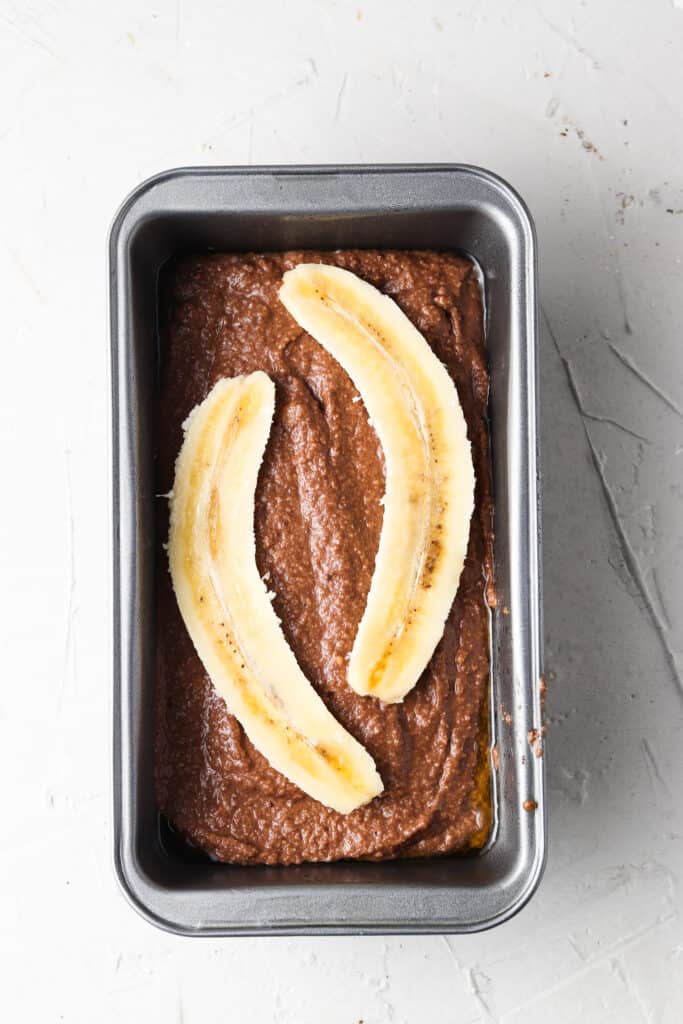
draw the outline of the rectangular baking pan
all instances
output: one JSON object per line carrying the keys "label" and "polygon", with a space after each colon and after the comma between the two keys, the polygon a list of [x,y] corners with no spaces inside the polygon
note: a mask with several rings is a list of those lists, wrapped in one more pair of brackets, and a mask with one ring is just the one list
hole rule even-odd
{"label": "rectangular baking pan", "polygon": [[[187,935],[470,932],[500,923],[520,909],[539,883],[545,856],[544,766],[528,744],[528,732],[541,729],[541,646],[537,456],[536,245],[530,214],[516,193],[498,177],[477,168],[453,165],[273,168],[198,168],[171,170],[143,183],[125,200],[115,218],[109,238],[113,447],[113,555],[114,817],[115,868],[125,895],[148,920],[163,928]],[[159,268],[180,251],[271,251],[291,248],[334,249],[347,247],[458,250],[472,256],[482,271],[487,311],[487,341],[491,374],[490,413],[494,483],[497,609],[492,614],[492,729],[500,763],[495,775],[496,830],[487,849],[478,855],[376,863],[351,862],[278,868],[221,865],[190,856],[164,840],[153,787],[154,615],[154,411],[158,353],[157,325]]]}

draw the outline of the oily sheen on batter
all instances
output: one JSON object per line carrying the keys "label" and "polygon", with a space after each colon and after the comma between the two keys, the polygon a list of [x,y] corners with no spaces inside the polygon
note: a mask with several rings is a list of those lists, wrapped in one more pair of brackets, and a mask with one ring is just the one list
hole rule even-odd
{"label": "oily sheen on batter", "polygon": [[[252,746],[213,688],[185,631],[170,583],[161,543],[168,531],[166,508],[159,501],[157,579],[156,785],[159,808],[182,834],[218,859],[236,863],[291,863],[349,858],[386,858],[463,851],[484,845],[491,827],[487,708],[489,670],[486,589],[492,585],[492,514],[486,407],[488,387],[479,286],[471,262],[451,254],[349,251],[333,253],[293,252],[275,255],[204,255],[181,260],[168,269],[162,288],[162,340],[158,434],[158,493],[169,491],[185,418],[219,378],[263,370],[276,382],[276,413],[257,488],[255,522],[258,566],[275,595],[273,605],[299,664],[335,717],[372,755],[386,787],[383,795],[348,815],[340,815],[307,796],[276,772]],[[455,381],[468,425],[477,479],[476,502],[466,563],[444,634],[424,675],[402,704],[386,705],[353,692],[346,681],[346,665],[369,589],[382,521],[383,461],[379,443],[353,385],[339,365],[293,321],[276,296],[285,271],[304,261],[330,263],[349,269],[392,297],[422,332]]]}

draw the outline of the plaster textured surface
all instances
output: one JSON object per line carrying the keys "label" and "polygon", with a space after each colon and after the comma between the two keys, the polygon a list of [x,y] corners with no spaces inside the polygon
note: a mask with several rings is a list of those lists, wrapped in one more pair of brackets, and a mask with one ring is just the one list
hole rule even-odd
{"label": "plaster textured surface", "polygon": [[[7,1021],[150,1021],[312,1024],[601,1022],[675,1024],[683,1018],[683,650],[682,585],[683,413],[682,294],[683,220],[683,3],[679,0],[395,2],[177,3],[0,0],[0,278],[3,298],[0,445],[2,453],[0,762],[3,785],[0,942]],[[108,390],[105,243],[107,228],[120,199],[141,179],[175,164],[456,161],[488,166],[510,180],[530,203],[540,241],[542,434],[545,495],[545,612],[551,853],[539,894],[513,922],[481,936],[192,941],[161,934],[134,915],[115,888],[110,857],[109,732],[110,711]]]}

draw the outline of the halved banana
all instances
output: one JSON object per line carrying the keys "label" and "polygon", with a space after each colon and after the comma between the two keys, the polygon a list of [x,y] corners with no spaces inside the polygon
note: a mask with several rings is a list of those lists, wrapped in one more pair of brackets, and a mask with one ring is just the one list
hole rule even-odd
{"label": "halved banana", "polygon": [[274,412],[275,386],[264,372],[219,381],[203,402],[194,409],[184,425],[185,437],[177,462],[171,504],[169,560],[174,589],[185,625],[214,686],[255,746],[277,770],[315,799],[341,813],[348,813],[378,795],[384,789],[370,754],[335,720],[300,669],[283,634],[255,560],[254,501],[257,479]]}
{"label": "halved banana", "polygon": [[386,477],[383,524],[370,590],[349,661],[348,682],[361,695],[371,694],[386,702],[399,702],[417,682],[443,633],[444,623],[454,599],[465,559],[474,500],[474,473],[466,425],[454,383],[419,331],[392,300],[349,271],[321,264],[301,264],[285,273],[279,297],[296,321],[337,359],[357,387],[384,452]]}

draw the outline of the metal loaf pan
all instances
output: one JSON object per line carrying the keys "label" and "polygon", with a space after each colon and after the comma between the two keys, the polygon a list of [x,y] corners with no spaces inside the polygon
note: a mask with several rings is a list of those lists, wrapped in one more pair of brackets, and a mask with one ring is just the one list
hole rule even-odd
{"label": "metal loaf pan", "polygon": [[[541,728],[540,690],[541,650],[536,411],[536,257],[533,225],[524,204],[507,184],[492,174],[466,165],[273,168],[197,168],[168,171],[140,185],[124,202],[110,231],[110,261],[113,446],[114,712],[114,832],[116,872],[126,896],[145,917],[162,928],[187,935],[469,932],[499,924],[517,911],[533,893],[542,872],[545,847],[544,769],[528,745],[528,731]],[[491,373],[490,415],[494,475],[497,609],[492,616],[492,729],[500,758],[495,778],[496,832],[486,850],[479,855],[376,863],[352,862],[277,868],[227,866],[189,858],[163,841],[153,792],[154,562],[153,409],[157,375],[157,288],[160,266],[178,251],[269,251],[296,248],[334,249],[347,247],[456,249],[470,255],[482,269],[487,309],[487,340]]]}

